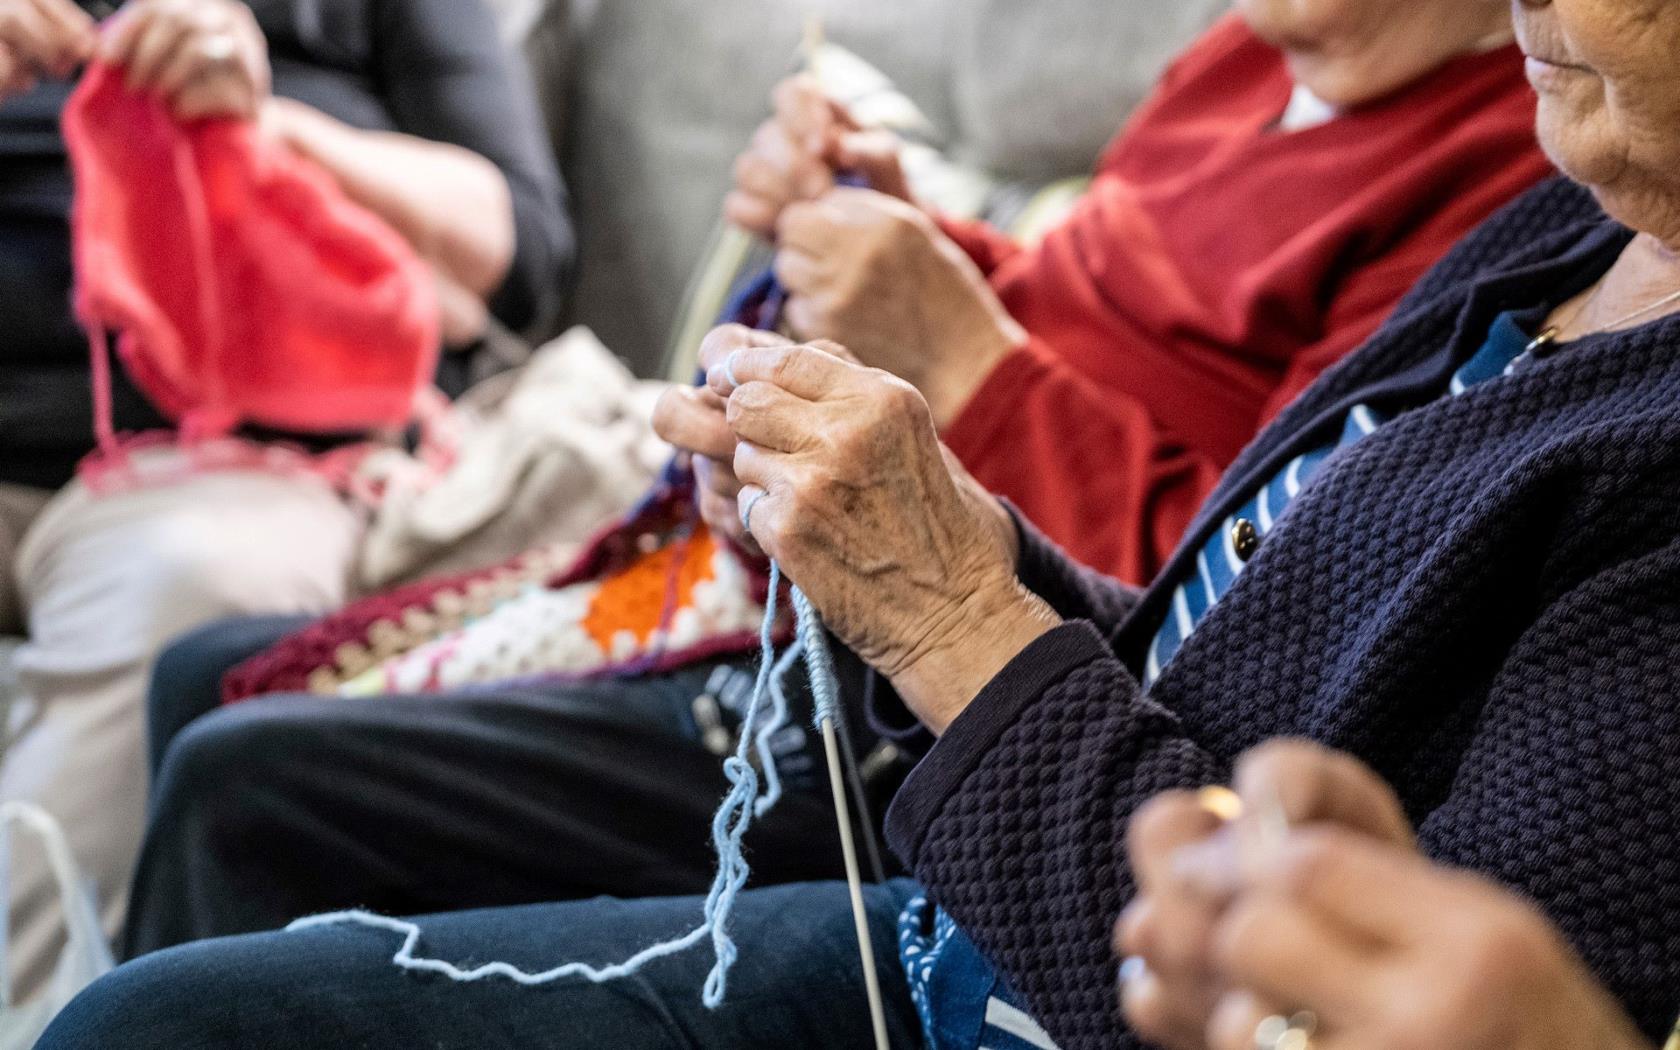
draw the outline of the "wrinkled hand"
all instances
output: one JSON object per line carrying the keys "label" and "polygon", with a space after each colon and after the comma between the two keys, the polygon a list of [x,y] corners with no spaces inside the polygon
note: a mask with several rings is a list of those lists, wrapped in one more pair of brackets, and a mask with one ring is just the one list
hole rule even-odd
{"label": "wrinkled hand", "polygon": [[0,0],[0,102],[32,90],[42,78],[64,79],[92,55],[97,44],[97,30],[93,19],[70,0]]}
{"label": "wrinkled hand", "polygon": [[775,115],[758,129],[749,147],[739,156],[734,167],[734,187],[725,204],[725,216],[741,228],[772,239],[783,210],[794,202],[817,199],[834,187],[838,171],[856,173],[876,189],[907,202],[914,200],[899,160],[900,141],[889,132],[863,129],[844,106],[826,97],[814,76],[800,75],[781,82],[774,91]]}
{"label": "wrinkled hand", "polygon": [[1319,1050],[1570,1050],[1587,1046],[1612,1050],[1648,1050],[1636,1029],[1540,913],[1527,903],[1485,880],[1434,866],[1414,852],[1339,828],[1293,833],[1284,847],[1250,867],[1237,903],[1214,933],[1214,951],[1221,975],[1235,989],[1220,1001],[1209,1024],[1209,1045],[1215,1050],[1254,1050],[1256,1028],[1265,1018],[1310,1010],[1318,1019],[1312,1045]]}
{"label": "wrinkled hand", "polygon": [[809,597],[835,635],[891,680],[925,724],[940,733],[1015,654],[1058,621],[1046,606],[1021,588],[1015,576],[1017,541],[1012,521],[999,503],[954,466],[936,436],[926,403],[908,383],[809,346],[762,346],[725,330],[708,349],[719,361],[708,372],[710,390],[727,401],[726,421],[737,442],[732,467],[743,487],[738,498],[756,542]]}
{"label": "wrinkled hand", "polygon": [[[1310,1045],[1316,1050],[1565,1050],[1579,1046],[1648,1050],[1631,1024],[1540,914],[1515,896],[1476,877],[1436,867],[1419,854],[1397,798],[1374,773],[1350,757],[1300,742],[1278,742],[1254,751],[1239,764],[1234,801],[1242,814],[1232,823],[1212,814],[1208,796],[1168,795],[1138,813],[1131,850],[1146,889],[1116,930],[1120,951],[1147,959],[1147,971],[1131,966],[1121,994],[1128,1016],[1143,1035],[1174,1047],[1253,1050],[1261,1021],[1308,1012],[1317,1019]],[[1182,932],[1167,925],[1189,913],[1192,928]],[[1200,983],[1181,981],[1179,973],[1195,973]]]}
{"label": "wrinkled hand", "polygon": [[805,339],[830,339],[844,344],[864,363],[902,377],[923,393],[940,428],[952,422],[996,363],[1025,342],[1027,336],[1003,306],[971,259],[923,212],[875,191],[839,188],[815,202],[791,205],[782,216],[776,274],[789,293],[786,317],[796,335]]}
{"label": "wrinkled hand", "polygon": [[1352,758],[1306,743],[1283,740],[1257,748],[1238,762],[1234,794],[1218,790],[1168,793],[1150,802],[1136,813],[1128,837],[1128,851],[1139,892],[1116,926],[1115,949],[1128,960],[1123,970],[1122,1003],[1131,1022],[1144,1037],[1175,1050],[1196,1050],[1206,1045],[1208,1020],[1231,988],[1215,953],[1216,931],[1240,892],[1242,865],[1265,850],[1263,821],[1282,818],[1290,828],[1341,827],[1400,848],[1409,848],[1413,838],[1402,811],[1389,788]]}
{"label": "wrinkled hand", "polygon": [[[734,474],[733,463],[737,440],[727,421],[727,401],[707,385],[696,387],[673,387],[663,394],[655,407],[654,432],[679,450],[690,454],[696,478],[701,516],[714,534],[725,536],[750,553],[762,553],[742,522],[738,501],[742,484]],[[708,370],[724,361],[736,348],[791,346],[791,341],[775,334],[733,325],[718,328],[708,335],[700,351],[700,367]],[[837,346],[819,346],[821,350],[844,357],[845,351]]]}
{"label": "wrinkled hand", "polygon": [[191,120],[215,117],[258,118],[271,93],[271,75],[266,41],[250,9],[235,0],[133,0],[114,17],[99,50],[99,58],[125,67],[127,83],[133,90],[154,92],[163,98],[178,119]]}

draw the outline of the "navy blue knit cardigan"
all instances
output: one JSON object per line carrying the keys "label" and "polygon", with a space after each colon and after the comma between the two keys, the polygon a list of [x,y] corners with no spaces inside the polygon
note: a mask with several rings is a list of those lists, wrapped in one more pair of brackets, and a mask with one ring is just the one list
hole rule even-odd
{"label": "navy blue knit cardigan", "polygon": [[1161,790],[1224,781],[1238,753],[1276,735],[1309,737],[1363,757],[1398,788],[1432,858],[1484,872],[1529,894],[1551,915],[1653,1040],[1665,1035],[1680,1004],[1680,428],[1680,317],[1578,342],[1516,374],[1442,400],[1451,371],[1480,345],[1498,311],[1564,301],[1602,274],[1631,237],[1576,187],[1554,181],[1511,205],[1442,261],[1373,340],[1316,384],[1238,459],[1162,579],[1178,579],[1206,533],[1294,455],[1330,440],[1357,403],[1406,411],[1325,469],[1144,698],[1137,681],[1147,645],[1168,610],[1170,586],[1139,595],[1077,567],[1032,530],[1023,528],[1020,578],[1070,620],[1015,659],[921,762],[888,817],[893,847],[999,968],[1064,1050],[1137,1046],[1117,1011],[1110,926],[1134,890],[1124,859],[1125,824],[1136,807]]}

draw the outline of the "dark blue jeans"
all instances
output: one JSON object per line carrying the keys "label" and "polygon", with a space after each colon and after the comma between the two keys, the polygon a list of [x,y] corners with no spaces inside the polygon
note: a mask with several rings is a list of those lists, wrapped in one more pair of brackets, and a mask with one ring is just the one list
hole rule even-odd
{"label": "dark blue jeans", "polygon": [[[274,929],[299,916],[357,906],[401,915],[596,897],[669,897],[705,892],[716,864],[709,837],[710,816],[726,790],[718,747],[727,751],[752,679],[753,657],[640,680],[435,696],[356,699],[276,697],[213,710],[222,673],[291,625],[282,621],[234,621],[187,636],[160,659],[152,697],[153,744],[162,746],[149,829],[136,875],[123,954],[129,958],[193,940]],[[809,707],[801,684],[790,681],[795,720],[776,742],[788,795],[748,836],[756,886],[840,877],[840,853],[819,739],[809,729]],[[860,682],[861,667],[848,660],[841,677]]]}
{"label": "dark blue jeans", "polygon": [[[634,978],[597,986],[577,979],[529,989],[499,978],[467,984],[401,971],[390,962],[400,939],[395,933],[352,927],[253,935],[179,947],[130,962],[91,987],[64,1012],[39,1043],[36,1050],[385,1050],[666,1050],[765,1048],[769,1050],[860,1050],[871,1045],[869,1020],[845,886],[826,882],[749,891],[740,897],[732,930],[740,950],[723,1006],[714,1013],[700,1003],[700,989],[713,960],[707,947],[654,963]],[[417,954],[456,962],[502,960],[532,971],[575,960],[607,964],[694,926],[701,911],[699,898],[622,901],[606,899],[428,918]],[[895,918],[918,888],[906,879],[870,887],[867,896],[876,960],[884,985],[892,1047],[902,1050],[922,1046],[919,1027],[896,951]]]}
{"label": "dark blue jeans", "polygon": [[213,623],[181,636],[161,654],[153,669],[148,698],[149,771],[155,784],[170,743],[194,721],[218,709],[221,701],[221,681],[226,672],[310,622],[311,617],[287,616],[235,618]]}

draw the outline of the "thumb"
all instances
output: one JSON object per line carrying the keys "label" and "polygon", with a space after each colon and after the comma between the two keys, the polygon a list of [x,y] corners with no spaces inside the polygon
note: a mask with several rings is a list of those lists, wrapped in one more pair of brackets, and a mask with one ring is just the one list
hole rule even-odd
{"label": "thumb", "polygon": [[1412,847],[1414,840],[1410,824],[1394,791],[1372,770],[1351,756],[1308,741],[1274,740],[1253,749],[1238,760],[1233,783],[1247,810],[1254,814],[1268,807],[1283,811],[1279,814],[1289,825],[1332,824],[1401,847]]}
{"label": "thumb", "polygon": [[863,177],[872,189],[906,201],[911,201],[909,186],[900,161],[902,142],[896,135],[884,130],[864,130],[844,133],[837,138],[830,152],[829,162],[836,172],[853,172]]}

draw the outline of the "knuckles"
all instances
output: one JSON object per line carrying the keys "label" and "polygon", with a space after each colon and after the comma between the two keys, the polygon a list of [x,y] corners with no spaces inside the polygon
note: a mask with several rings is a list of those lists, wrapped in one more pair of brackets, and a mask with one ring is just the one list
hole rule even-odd
{"label": "knuckles", "polygon": [[699,360],[701,367],[709,370],[722,364],[732,352],[748,347],[750,329],[738,324],[728,324],[712,329],[703,339],[699,354]]}

